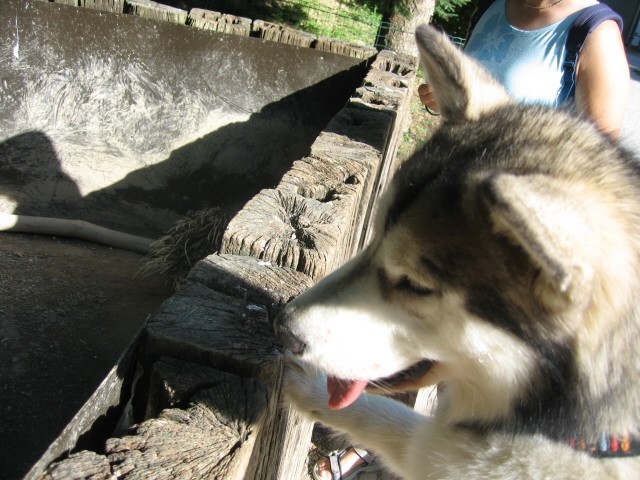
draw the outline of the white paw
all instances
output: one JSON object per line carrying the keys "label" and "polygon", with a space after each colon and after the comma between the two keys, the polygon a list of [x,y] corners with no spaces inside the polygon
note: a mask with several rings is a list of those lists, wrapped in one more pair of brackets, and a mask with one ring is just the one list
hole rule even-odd
{"label": "white paw", "polygon": [[299,411],[315,420],[320,420],[328,410],[328,396],[326,388],[326,377],[315,369],[307,366],[290,356],[285,357],[285,366],[283,380],[283,388],[285,401],[292,404]]}

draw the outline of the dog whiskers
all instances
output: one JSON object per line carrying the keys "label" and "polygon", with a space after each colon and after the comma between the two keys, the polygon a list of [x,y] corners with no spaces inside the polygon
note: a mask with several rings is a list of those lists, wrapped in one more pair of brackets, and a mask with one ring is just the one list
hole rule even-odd
{"label": "dog whiskers", "polygon": [[394,392],[393,387],[392,385],[386,382],[377,380],[376,381],[372,381],[371,380],[370,385],[381,392],[381,393],[390,394]]}

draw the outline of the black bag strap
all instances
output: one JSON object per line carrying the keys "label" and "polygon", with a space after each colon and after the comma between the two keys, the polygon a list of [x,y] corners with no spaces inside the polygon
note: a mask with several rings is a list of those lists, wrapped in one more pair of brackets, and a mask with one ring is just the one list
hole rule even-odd
{"label": "black bag strap", "polygon": [[622,18],[607,5],[600,3],[595,5],[585,8],[574,21],[569,31],[566,43],[566,53],[563,65],[563,71],[562,86],[558,96],[558,106],[564,103],[575,96],[575,69],[579,55],[589,34],[604,21],[609,20],[615,20],[622,32],[623,26]]}

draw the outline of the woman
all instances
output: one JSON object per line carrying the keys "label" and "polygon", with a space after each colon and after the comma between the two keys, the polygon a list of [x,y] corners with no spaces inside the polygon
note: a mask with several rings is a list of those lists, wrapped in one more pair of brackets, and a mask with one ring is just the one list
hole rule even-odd
{"label": "woman", "polygon": [[[481,17],[468,40],[465,51],[486,67],[515,99],[527,103],[539,103],[554,107],[559,106],[556,95],[562,79],[566,37],[570,26],[583,9],[598,3],[594,0],[496,0]],[[630,75],[619,25],[614,20],[606,20],[596,27],[587,37],[577,62],[576,69],[575,106],[578,112],[591,119],[600,130],[615,139],[619,135],[628,88]],[[437,110],[433,89],[427,85],[420,85],[418,92],[423,103],[431,110]]]}

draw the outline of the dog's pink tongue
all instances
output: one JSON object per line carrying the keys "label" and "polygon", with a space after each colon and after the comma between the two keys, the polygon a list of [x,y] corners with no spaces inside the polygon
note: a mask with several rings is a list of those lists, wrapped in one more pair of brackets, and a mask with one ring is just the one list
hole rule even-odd
{"label": "dog's pink tongue", "polygon": [[348,380],[340,379],[330,376],[327,379],[327,390],[330,396],[328,403],[329,408],[335,410],[343,408],[353,403],[366,388],[368,382],[361,380]]}

